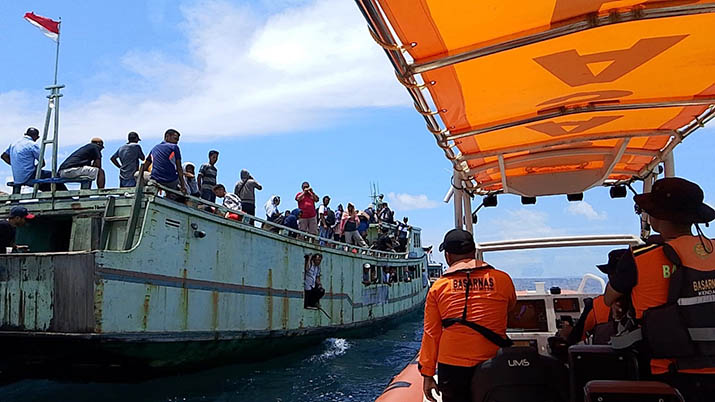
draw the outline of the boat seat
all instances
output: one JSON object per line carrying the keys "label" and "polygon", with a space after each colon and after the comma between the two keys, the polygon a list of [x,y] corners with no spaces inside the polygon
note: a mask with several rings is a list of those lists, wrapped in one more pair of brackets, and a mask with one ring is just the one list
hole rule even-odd
{"label": "boat seat", "polygon": [[483,363],[476,369],[471,382],[471,394],[473,402],[519,402],[523,401],[542,402],[550,401],[557,402],[568,402],[568,372],[564,364],[553,358],[540,355],[536,349],[531,347],[511,347],[500,349],[495,357]]}
{"label": "boat seat", "polygon": [[572,401],[583,401],[583,389],[587,382],[594,380],[639,380],[637,358],[631,351],[623,350],[616,351],[610,345],[574,345],[568,348],[570,373],[571,395]]}
{"label": "boat seat", "polygon": [[684,402],[684,399],[678,391],[665,383],[650,381],[623,381],[595,380],[587,383],[584,388],[585,402],[680,402]]}

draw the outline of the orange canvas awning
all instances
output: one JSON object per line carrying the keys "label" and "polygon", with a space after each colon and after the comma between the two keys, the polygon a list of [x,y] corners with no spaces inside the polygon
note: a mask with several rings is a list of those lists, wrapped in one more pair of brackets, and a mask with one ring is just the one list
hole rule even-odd
{"label": "orange canvas awning", "polygon": [[715,101],[715,0],[661,1],[545,0],[541,1],[465,0],[358,0],[377,42],[385,47],[401,81],[412,94],[417,107],[457,172],[479,192],[501,191],[530,196],[581,192],[593,186],[641,177],[663,160],[684,137],[713,117]]}

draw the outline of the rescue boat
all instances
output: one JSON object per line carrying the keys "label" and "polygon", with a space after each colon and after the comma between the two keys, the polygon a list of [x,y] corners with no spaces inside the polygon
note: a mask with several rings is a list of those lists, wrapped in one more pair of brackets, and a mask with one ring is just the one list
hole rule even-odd
{"label": "rescue boat", "polygon": [[[539,196],[566,195],[569,201],[581,200],[585,191],[605,187],[613,198],[624,198],[635,183],[642,183],[642,192],[648,192],[660,174],[675,176],[673,149],[715,117],[715,56],[711,39],[715,36],[715,1],[571,1],[553,0],[521,2],[453,0],[356,0],[376,44],[383,48],[401,84],[406,88],[417,110],[453,168],[452,183],[444,202],[454,203],[454,227],[472,231],[478,209],[497,206],[497,197],[511,195],[521,197],[522,204],[534,204]],[[662,400],[679,400],[678,391],[665,385],[635,381],[632,356],[616,353],[611,348],[583,345],[569,350],[571,400],[606,400],[614,394],[662,396]],[[584,288],[572,293],[551,294],[542,287],[532,294],[519,293],[517,302],[539,312],[528,323],[510,319],[508,333],[519,349],[505,352],[490,362],[490,369],[497,370],[505,356],[512,353],[551,355],[547,339],[555,333],[556,319],[563,315],[577,317],[583,308]],[[640,215],[640,236],[590,236],[578,238],[512,240],[497,244],[477,243],[479,252],[572,246],[637,244],[650,234],[646,213]],[[390,383],[379,400],[421,401],[421,377],[412,363]],[[513,387],[528,370],[512,363],[503,376],[514,379]],[[595,377],[588,365],[610,374]],[[473,211],[472,200],[482,198],[478,208]]]}

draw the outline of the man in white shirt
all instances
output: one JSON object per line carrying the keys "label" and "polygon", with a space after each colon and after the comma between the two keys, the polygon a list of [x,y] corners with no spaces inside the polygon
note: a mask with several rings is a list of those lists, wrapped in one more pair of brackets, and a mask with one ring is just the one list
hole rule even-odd
{"label": "man in white shirt", "polygon": [[304,290],[305,290],[304,307],[307,308],[318,308],[319,300],[324,296],[325,292],[320,280],[320,265],[322,261],[322,255],[317,253],[311,256],[310,254],[305,256]]}

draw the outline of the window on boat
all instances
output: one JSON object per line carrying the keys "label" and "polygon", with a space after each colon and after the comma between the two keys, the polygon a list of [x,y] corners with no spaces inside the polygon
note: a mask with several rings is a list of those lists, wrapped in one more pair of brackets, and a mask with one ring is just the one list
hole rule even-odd
{"label": "window on boat", "polygon": [[[93,242],[93,235],[96,235],[98,228],[92,228],[92,223],[91,218],[87,223],[91,226],[80,230],[80,227],[73,229],[73,216],[60,216],[42,215],[38,214],[35,219],[31,220],[24,226],[18,228],[16,236],[16,244],[28,246],[27,252],[35,253],[40,252],[60,252],[74,250],[88,250],[92,248]],[[76,220],[78,227],[83,222]]]}

